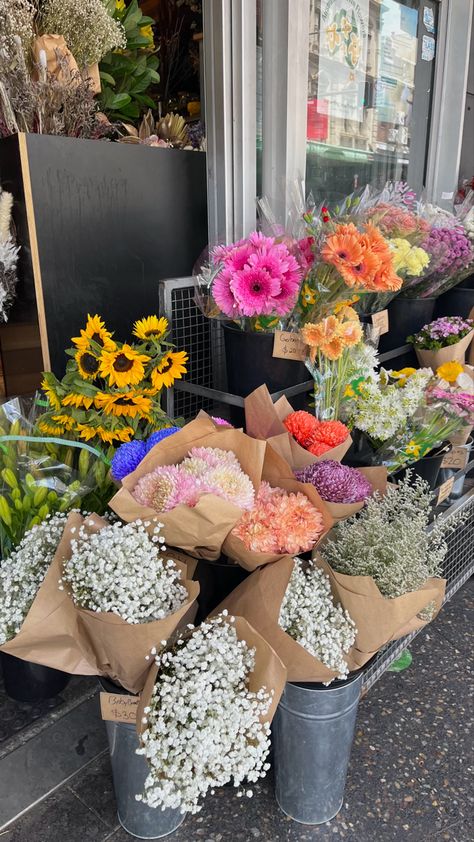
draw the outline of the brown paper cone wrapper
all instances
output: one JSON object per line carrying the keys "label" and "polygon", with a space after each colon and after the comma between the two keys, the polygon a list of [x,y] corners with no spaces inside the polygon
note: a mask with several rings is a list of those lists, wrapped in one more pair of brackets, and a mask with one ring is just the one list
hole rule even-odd
{"label": "brown paper cone wrapper", "polygon": [[245,405],[246,429],[248,434],[255,438],[266,440],[277,453],[294,469],[302,468],[318,462],[330,459],[340,462],[349,449],[352,443],[352,439],[349,435],[343,443],[319,456],[315,456],[300,446],[288,432],[283,422],[286,417],[293,412],[293,408],[284,395],[273,403],[267,387],[263,385],[247,396],[244,401]]}
{"label": "brown paper cone wrapper", "polygon": [[89,81],[91,91],[96,95],[101,92],[101,82],[98,62],[93,64],[87,66],[82,72],[82,76],[85,81]]}
{"label": "brown paper cone wrapper", "polygon": [[168,545],[177,547],[198,558],[216,560],[221,553],[223,542],[242,515],[242,511],[236,506],[212,494],[203,495],[193,509],[181,504],[169,512],[158,513],[153,509],[141,506],[131,494],[139,479],[160,465],[178,464],[186,457],[192,447],[213,447],[234,452],[243,470],[250,478],[257,491],[260,484],[266,449],[265,443],[256,440],[235,429],[217,429],[211,419],[199,418],[187,425],[180,431],[158,443],[145,457],[134,472],[123,479],[121,488],[108,504],[123,520],[130,522],[139,518],[164,523],[163,533]]}
{"label": "brown paper cone wrapper", "polygon": [[78,529],[83,519],[78,513],[72,512],[67,519],[64,531],[53,561],[42,583],[18,634],[2,646],[1,650],[24,660],[43,665],[73,674],[88,675],[96,674],[94,667],[85,659],[77,637],[77,613],[71,600],[66,592],[59,590],[59,580],[62,574],[62,561],[70,555],[70,542],[73,528]]}
{"label": "brown paper cone wrapper", "polygon": [[287,669],[287,681],[329,682],[337,677],[335,672],[327,667],[307,651],[280,627],[278,620],[281,606],[295,563],[293,558],[287,555],[275,563],[257,570],[240,584],[214,611],[213,616],[227,609],[230,615],[243,616],[267,642],[277,654]]}
{"label": "brown paper cone wrapper", "polygon": [[435,372],[438,367],[443,364],[448,362],[455,361],[464,364],[467,350],[472,341],[474,334],[474,329],[456,344],[454,344],[436,351],[419,349],[415,347],[415,349],[419,364],[423,367],[430,367]]}
{"label": "brown paper cone wrapper", "polygon": [[[296,480],[290,467],[280,455],[267,444],[262,475],[262,479],[268,482],[271,486],[282,488],[289,493],[304,493],[310,501],[321,513],[323,520],[324,528],[321,534],[320,539],[332,528],[334,522],[327,505],[320,496],[313,485],[302,483]],[[222,549],[224,554],[247,570],[252,571],[263,565],[275,562],[285,557],[288,553],[273,554],[269,553],[261,553],[247,549],[242,541],[231,533],[225,539]]]}
{"label": "brown paper cone wrapper", "polygon": [[[263,686],[269,691],[273,690],[273,697],[268,713],[261,719],[262,723],[272,721],[287,679],[286,669],[278,655],[265,639],[243,617],[234,616],[234,624],[238,639],[246,642],[250,648],[255,648],[255,667],[249,677],[248,689],[256,694]],[[144,716],[144,709],[149,705],[158,676],[159,671],[158,666],[154,664],[148,675],[143,691],[140,696],[137,714],[137,730],[139,735],[145,730],[146,724],[142,721]]]}
{"label": "brown paper cone wrapper", "polygon": [[[357,468],[368,480],[372,487],[372,494],[378,492],[383,496],[385,493],[387,485],[387,469],[382,466],[369,467]],[[325,502],[326,507],[334,520],[339,521],[348,518],[362,509],[364,505],[364,501],[350,504]]]}
{"label": "brown paper cone wrapper", "polygon": [[472,427],[469,425],[464,425],[459,431],[455,433],[448,439],[453,446],[461,446],[466,444],[472,432]]}
{"label": "brown paper cone wrapper", "polygon": [[[36,64],[40,64],[40,52],[45,51],[48,72],[59,81],[67,84],[71,84],[78,73],[78,67],[75,58],[67,46],[63,36],[54,34],[50,35],[47,34],[35,37],[32,46],[33,56]],[[58,61],[58,55],[65,64],[70,74],[65,76],[63,69]],[[38,73],[36,70],[34,75],[37,80]]]}
{"label": "brown paper cone wrapper", "polygon": [[352,576],[335,572],[316,552],[313,562],[329,577],[335,598],[349,614],[357,626],[355,646],[356,653],[350,653],[361,666],[368,661],[377,650],[390,641],[399,639],[409,633],[426,625],[428,621],[421,620],[418,615],[431,602],[435,602],[437,608],[433,617],[438,613],[443,601],[446,583],[444,579],[431,578],[418,590],[390,599],[382,595],[372,577]]}

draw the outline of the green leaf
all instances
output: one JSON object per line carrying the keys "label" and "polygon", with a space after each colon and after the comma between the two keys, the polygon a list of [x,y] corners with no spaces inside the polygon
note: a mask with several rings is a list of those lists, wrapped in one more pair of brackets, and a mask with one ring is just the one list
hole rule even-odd
{"label": "green leaf", "polygon": [[115,87],[116,83],[116,81],[114,77],[110,74],[102,70],[100,72],[100,77],[102,81],[107,83],[112,86]]}
{"label": "green leaf", "polygon": [[140,109],[137,103],[131,102],[125,106],[120,108],[121,113],[125,116],[131,118],[138,118],[140,115]]}
{"label": "green leaf", "polygon": [[122,110],[126,107],[131,103],[131,98],[129,94],[125,93],[120,93],[112,96],[110,103],[110,108],[113,110]]}
{"label": "green leaf", "polygon": [[133,97],[142,107],[148,107],[154,109],[156,105],[156,103],[152,98],[145,94],[138,94]]}
{"label": "green leaf", "polygon": [[399,658],[392,662],[392,664],[388,667],[388,671],[398,673],[403,671],[409,667],[413,661],[413,657],[407,648],[399,657]]}

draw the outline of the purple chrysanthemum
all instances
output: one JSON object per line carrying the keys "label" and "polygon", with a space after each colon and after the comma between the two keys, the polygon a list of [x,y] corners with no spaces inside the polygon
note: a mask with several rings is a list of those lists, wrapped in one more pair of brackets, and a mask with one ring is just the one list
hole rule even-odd
{"label": "purple chrysanthemum", "polygon": [[138,440],[133,441],[122,444],[117,450],[112,460],[111,467],[111,474],[114,479],[119,481],[135,470],[145,456],[147,451],[145,442]]}
{"label": "purple chrysanthemum", "polygon": [[157,444],[164,439],[173,434],[180,431],[179,427],[174,426],[172,427],[166,428],[155,432],[149,437],[146,443],[146,452],[148,452]]}
{"label": "purple chrysanthemum", "polygon": [[295,471],[295,476],[299,481],[312,484],[317,490],[324,501],[335,503],[355,503],[364,501],[372,494],[372,487],[364,475],[356,469],[342,464],[333,460],[328,460],[310,465],[302,469]]}

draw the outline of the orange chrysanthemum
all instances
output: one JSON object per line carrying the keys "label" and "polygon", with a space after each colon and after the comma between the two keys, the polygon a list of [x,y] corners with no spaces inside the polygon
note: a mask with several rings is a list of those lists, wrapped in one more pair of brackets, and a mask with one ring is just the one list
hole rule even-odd
{"label": "orange chrysanthemum", "polygon": [[342,444],[347,438],[349,431],[345,424],[337,420],[332,420],[330,421],[323,421],[318,424],[315,440],[322,442],[332,448]]}
{"label": "orange chrysanthemum", "polygon": [[331,450],[330,446],[324,443],[319,441],[315,441],[309,448],[307,448],[310,453],[318,457]]}
{"label": "orange chrysanthemum", "polygon": [[310,446],[314,439],[318,424],[317,419],[307,411],[301,410],[290,413],[283,422],[288,431],[302,447],[307,448]]}

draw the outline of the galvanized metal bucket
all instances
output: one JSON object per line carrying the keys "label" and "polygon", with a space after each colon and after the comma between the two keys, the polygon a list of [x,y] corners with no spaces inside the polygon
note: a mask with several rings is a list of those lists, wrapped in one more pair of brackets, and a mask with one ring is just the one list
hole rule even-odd
{"label": "galvanized metal bucket", "polygon": [[353,739],[357,709],[361,691],[362,673],[358,672],[345,681],[337,681],[327,687],[318,683],[287,683],[272,725],[274,753],[275,793],[277,802],[284,813],[299,823],[312,825],[321,824],[335,817],[342,807],[347,771]]}
{"label": "galvanized metal bucket", "polygon": [[136,795],[143,793],[148,767],[144,756],[135,754],[139,744],[135,726],[131,724],[105,721],[109,744],[114,788],[116,798],[118,819],[123,828],[134,837],[141,839],[158,839],[173,833],[184,821],[185,815],[176,810],[170,809],[151,808],[136,800]]}

